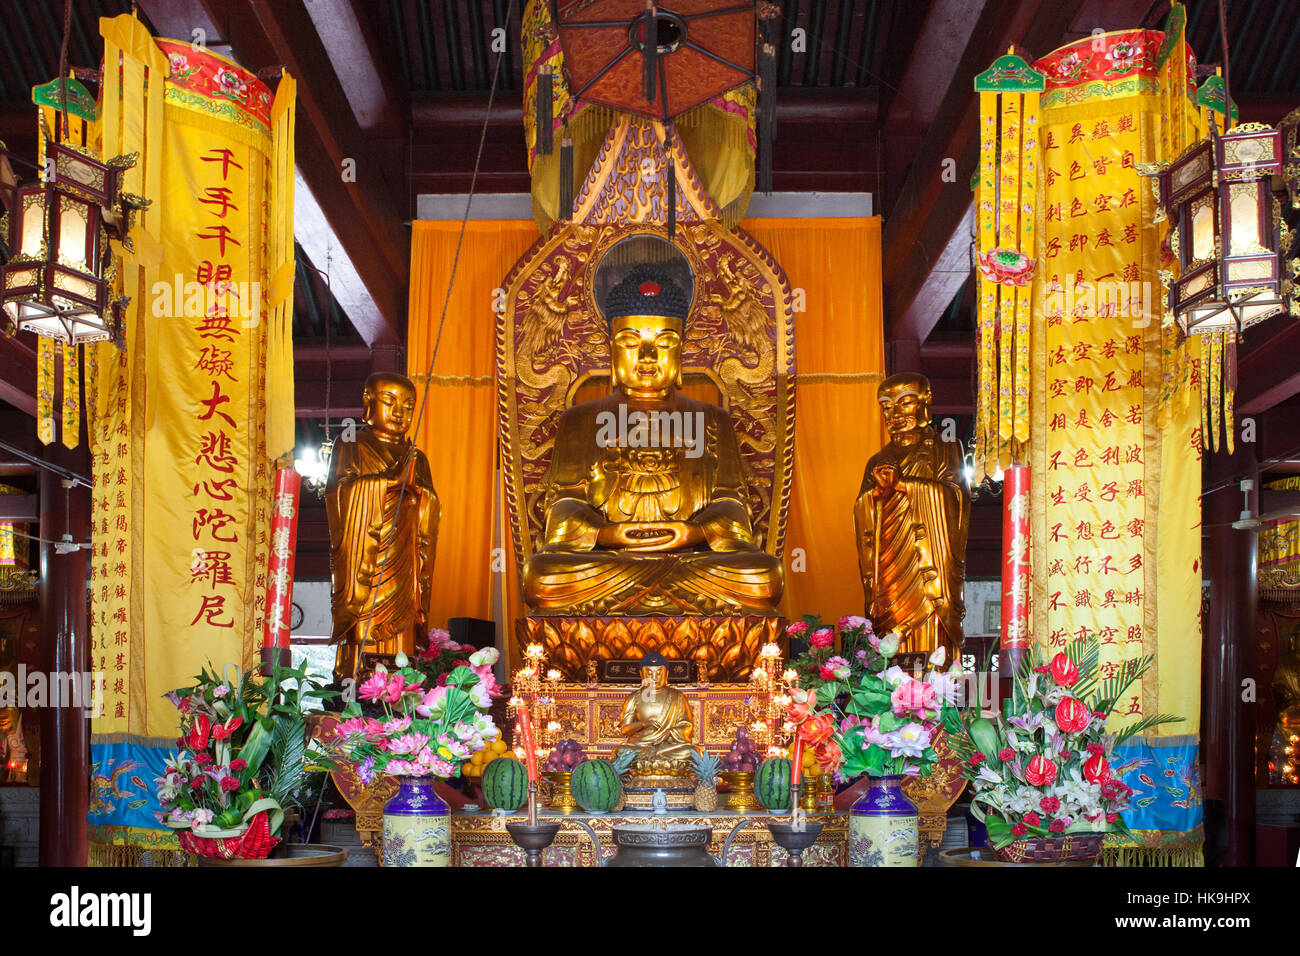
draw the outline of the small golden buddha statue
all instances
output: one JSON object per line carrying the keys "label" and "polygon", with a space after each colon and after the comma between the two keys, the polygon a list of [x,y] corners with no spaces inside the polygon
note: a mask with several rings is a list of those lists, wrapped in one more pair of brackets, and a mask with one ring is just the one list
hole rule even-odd
{"label": "small golden buddha statue", "polygon": [[688,700],[681,691],[669,686],[667,660],[655,652],[641,658],[641,686],[625,700],[620,716],[619,729],[628,741],[614,751],[634,750],[638,757],[632,768],[634,773],[673,775],[688,773],[691,759],[698,749],[692,742],[693,718]]}
{"label": "small golden buddha statue", "polygon": [[358,677],[360,652],[407,653],[426,646],[431,587],[440,509],[426,456],[406,437],[414,417],[416,394],[411,380],[397,373],[375,373],[366,380],[363,393],[366,426],[358,430],[353,441],[335,441],[325,495],[331,545],[333,643],[338,645],[334,681]]}
{"label": "small golden buddha statue", "polygon": [[952,661],[962,644],[964,557],[969,525],[969,493],[963,478],[959,443],[942,441],[930,425],[930,382],[918,373],[901,373],[883,380],[877,394],[890,442],[868,461],[854,513],[867,615],[873,622],[877,633],[898,632],[902,651],[932,651],[943,645]]}
{"label": "small golden buddha statue", "polygon": [[610,325],[613,394],[572,407],[561,415],[546,484],[544,545],[526,560],[523,573],[525,600],[533,614],[627,615],[772,613],[784,587],[781,561],[759,548],[747,508],[741,460],[732,422],[722,408],[681,396],[681,351],[689,297],[659,269],[640,265],[607,296],[604,313]]}

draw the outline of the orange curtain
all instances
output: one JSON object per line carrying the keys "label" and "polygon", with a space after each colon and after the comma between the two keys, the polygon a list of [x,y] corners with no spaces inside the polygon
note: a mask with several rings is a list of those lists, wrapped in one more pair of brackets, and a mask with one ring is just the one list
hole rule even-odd
{"label": "orange curtain", "polygon": [[795,292],[795,324],[796,390],[795,461],[785,553],[786,587],[781,609],[792,620],[805,613],[817,613],[831,622],[846,614],[862,614],[864,603],[851,515],[867,459],[884,445],[883,424],[875,398],[884,367],[881,278],[881,221],[879,217],[833,219],[751,219],[740,223],[783,267]]}
{"label": "orange curtain", "polygon": [[[491,620],[501,614],[494,602],[506,582],[505,594],[518,590],[503,579],[513,568],[503,565],[497,547],[510,551],[509,541],[501,543],[497,529],[496,397],[495,392],[495,297],[509,269],[539,237],[533,220],[516,221],[476,221],[467,224],[456,267],[441,340],[433,366],[431,388],[415,440],[429,459],[434,484],[442,506],[433,587],[431,626],[444,627],[449,617],[467,616]],[[408,374],[415,381],[421,402],[456,253],[461,224],[457,221],[418,221],[413,224],[408,333]],[[507,647],[514,642],[505,630],[500,635]]]}

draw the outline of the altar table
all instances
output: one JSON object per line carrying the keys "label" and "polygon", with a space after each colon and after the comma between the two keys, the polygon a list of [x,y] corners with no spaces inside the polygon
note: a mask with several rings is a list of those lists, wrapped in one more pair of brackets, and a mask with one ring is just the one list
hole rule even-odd
{"label": "altar table", "polygon": [[[708,852],[718,858],[731,831],[743,819],[751,822],[734,837],[728,862],[732,866],[785,866],[788,854],[773,842],[765,823],[773,819],[789,820],[789,814],[775,816],[758,812],[740,813],[720,810],[706,813],[686,809],[657,816],[650,812],[552,814],[543,811],[540,818],[564,823],[554,843],[543,852],[543,866],[597,866],[597,858],[588,833],[571,821],[582,820],[599,835],[604,856],[612,857],[615,851],[611,827],[618,825],[662,820],[668,823],[712,826],[714,833]],[[503,825],[507,822],[527,822],[525,813],[496,817],[483,810],[463,810],[452,814],[452,867],[525,866],[525,852],[514,845]],[[825,825],[815,845],[803,853],[804,866],[846,866],[848,862],[848,813],[809,813],[808,819]]]}

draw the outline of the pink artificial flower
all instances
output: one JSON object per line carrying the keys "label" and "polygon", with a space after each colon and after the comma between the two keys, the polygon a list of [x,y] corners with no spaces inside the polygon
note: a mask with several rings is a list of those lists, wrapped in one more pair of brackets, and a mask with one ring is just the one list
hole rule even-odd
{"label": "pink artificial flower", "polygon": [[440,685],[430,689],[424,693],[421,703],[415,707],[415,711],[420,717],[429,718],[436,712],[440,712],[444,706],[449,690],[446,686]]}
{"label": "pink artificial flower", "polygon": [[430,738],[426,734],[410,733],[396,737],[388,743],[388,752],[401,755],[416,754],[427,747]]}
{"label": "pink artificial flower", "polygon": [[914,679],[908,679],[895,688],[891,696],[892,711],[897,715],[911,712],[921,716],[927,711],[938,710],[937,697],[933,686]]}
{"label": "pink artificial flower", "polygon": [[803,621],[797,621],[787,625],[786,630],[787,635],[794,636],[799,636],[809,632],[809,625]]}
{"label": "pink artificial flower", "polygon": [[848,678],[851,673],[851,667],[845,659],[837,655],[830,658],[820,666],[820,677],[824,680],[842,680]]}
{"label": "pink artificial flower", "polygon": [[854,629],[863,628],[868,629],[872,626],[865,617],[852,615],[846,615],[840,619],[837,626],[839,630]]}
{"label": "pink artificial flower", "polygon": [[412,718],[406,715],[405,717],[395,718],[382,724],[383,734],[390,736],[395,736],[404,733],[411,725]]}
{"label": "pink artificial flower", "polygon": [[814,647],[821,649],[830,647],[834,642],[834,632],[831,628],[825,627],[819,629],[813,633],[809,639],[810,644]]}
{"label": "pink artificial flower", "polygon": [[387,684],[386,675],[376,672],[362,684],[358,691],[358,696],[364,700],[377,700],[385,695]]}

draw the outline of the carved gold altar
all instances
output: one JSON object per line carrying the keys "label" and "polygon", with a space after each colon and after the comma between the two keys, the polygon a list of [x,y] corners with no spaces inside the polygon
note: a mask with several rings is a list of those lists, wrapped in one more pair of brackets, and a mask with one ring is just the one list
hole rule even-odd
{"label": "carved gold altar", "polygon": [[534,643],[543,645],[550,664],[572,681],[586,675],[588,661],[637,658],[655,651],[670,659],[690,659],[702,664],[710,681],[746,681],[765,643],[775,643],[785,649],[784,619],[776,617],[586,617],[539,616],[522,618],[515,623],[519,647]]}
{"label": "carved gold altar", "polygon": [[[628,116],[614,123],[575,201],[572,220],[559,223],[518,262],[504,284],[505,295],[497,326],[501,454],[513,543],[533,611],[516,632],[524,644],[549,630],[543,641],[553,662],[570,678],[580,677],[587,659],[623,655],[607,650],[605,618],[635,614],[647,622],[622,628],[612,641],[678,658],[704,659],[711,677],[743,679],[754,657],[733,626],[681,625],[678,618],[696,614],[750,618],[779,595],[780,563],[793,459],[793,319],[789,284],[773,259],[741,230],[724,228],[719,211],[701,184],[674,129]],[[666,258],[684,263],[689,276],[689,316],[680,330],[680,392],[652,407],[700,412],[708,423],[711,460],[708,483],[733,462],[720,491],[715,483],[692,507],[705,514],[714,501],[735,502],[736,544],[665,551],[655,555],[600,552],[590,561],[562,558],[567,527],[547,524],[558,484],[568,475],[580,482],[588,480],[587,454],[564,435],[583,434],[578,417],[626,400],[626,390],[606,400],[611,367],[610,329],[600,311],[610,284],[601,269]],[[672,475],[686,494],[698,465],[679,456]],[[560,618],[554,627],[535,622],[543,614]],[[778,628],[775,614],[757,630]],[[554,463],[558,446],[566,457]]]}
{"label": "carved gold altar", "polygon": [[[750,821],[734,838],[727,865],[765,867],[786,866],[787,856],[784,850],[773,843],[765,822],[773,817],[756,813],[740,814],[721,811],[713,813],[674,812],[658,817],[641,814],[582,815],[581,819],[597,832],[606,859],[614,854],[612,827],[653,820],[674,824],[707,825],[714,829],[708,853],[720,858],[727,837],[739,821]],[[505,828],[505,822],[523,822],[524,816],[493,817],[488,814],[463,812],[452,814],[452,867],[524,866],[524,852],[513,844]],[[808,814],[810,819],[824,824],[816,843],[803,855],[804,866],[846,866],[848,862],[848,815],[842,813]],[[556,840],[543,854],[543,866],[597,866],[596,854],[589,835],[569,820],[563,823]]]}

